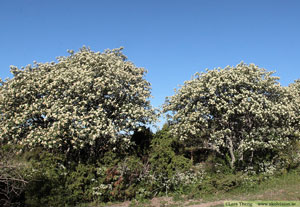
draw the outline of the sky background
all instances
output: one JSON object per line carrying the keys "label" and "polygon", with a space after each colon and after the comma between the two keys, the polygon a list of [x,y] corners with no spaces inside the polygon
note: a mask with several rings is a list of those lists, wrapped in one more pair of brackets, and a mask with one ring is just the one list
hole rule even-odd
{"label": "sky background", "polygon": [[14,65],[19,67],[31,64],[35,60],[39,62],[48,62],[55,61],[55,57],[68,55],[67,49],[72,49],[76,51],[84,45],[88,46],[94,51],[124,47],[124,53],[136,66],[146,68],[148,72],[145,78],[152,84],[152,104],[157,107],[163,104],[166,96],[174,95],[174,89],[183,84],[185,80],[190,80],[193,74],[217,67],[235,66],[242,61],[248,64],[253,63],[270,71],[276,71],[275,75],[280,77],[280,83],[285,86],[300,78],[300,0],[136,0],[9,0],[0,0],[0,78],[11,77],[9,65]]}

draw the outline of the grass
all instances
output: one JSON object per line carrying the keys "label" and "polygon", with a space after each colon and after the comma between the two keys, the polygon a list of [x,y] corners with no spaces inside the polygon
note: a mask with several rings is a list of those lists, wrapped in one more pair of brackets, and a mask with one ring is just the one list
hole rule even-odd
{"label": "grass", "polygon": [[[295,201],[300,200],[300,168],[297,169],[290,172],[264,181],[257,185],[251,186],[242,186],[227,192],[217,192],[213,194],[203,194],[197,199],[201,199],[201,201],[193,200],[188,201],[187,199],[177,200],[174,204],[164,205],[169,207],[178,206],[188,206],[195,205],[203,203],[220,201],[227,200],[234,200],[255,201],[259,200],[272,201],[278,200],[279,201]],[[211,206],[218,207],[223,206],[223,204],[219,204],[213,205]]]}
{"label": "grass", "polygon": [[[220,203],[220,201],[232,201],[236,200],[247,201],[276,201],[274,200],[283,201],[300,201],[300,168],[297,169],[276,177],[270,178],[261,182],[261,183],[257,185],[249,186],[243,185],[227,192],[221,191],[217,191],[212,194],[200,192],[194,195],[174,195],[173,199],[159,198],[154,198],[155,202],[152,200],[144,200],[141,202],[134,200],[129,204],[129,207],[175,207],[194,206],[199,205],[205,203],[211,203],[210,206],[213,207],[224,207],[223,202]],[[122,204],[117,206],[123,206]]]}
{"label": "grass", "polygon": [[300,200],[300,169],[298,169],[282,175],[278,177],[272,178],[250,188],[244,187],[238,188],[229,192],[219,196],[219,198],[224,200],[229,198],[233,199],[252,200]]}
{"label": "grass", "polygon": [[[250,201],[259,200],[276,200],[280,201],[280,200],[284,201],[293,200],[300,200],[300,169],[298,169],[282,175],[277,177],[271,178],[257,185],[251,187],[247,186],[242,186],[225,193],[217,193],[213,195],[207,195],[203,197],[204,202],[205,201],[230,200],[246,200]],[[222,205],[216,205],[219,206],[224,206]]]}

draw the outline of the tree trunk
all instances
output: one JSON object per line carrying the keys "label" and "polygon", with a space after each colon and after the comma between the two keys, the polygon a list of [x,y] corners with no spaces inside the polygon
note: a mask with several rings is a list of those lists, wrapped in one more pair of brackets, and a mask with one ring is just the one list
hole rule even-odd
{"label": "tree trunk", "polygon": [[191,161],[193,164],[194,160],[193,155],[194,153],[193,152],[195,151],[191,150],[190,153],[191,151]]}
{"label": "tree trunk", "polygon": [[230,166],[232,170],[233,168],[234,170],[234,165],[236,161],[236,159],[234,153],[233,147],[233,143],[231,138],[228,138],[229,144],[229,150],[231,158]]}

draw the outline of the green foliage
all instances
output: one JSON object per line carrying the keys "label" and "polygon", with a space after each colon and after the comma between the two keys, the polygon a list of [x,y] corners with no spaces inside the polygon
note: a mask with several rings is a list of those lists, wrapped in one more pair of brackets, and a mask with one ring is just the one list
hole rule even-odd
{"label": "green foliage", "polygon": [[93,189],[96,185],[96,178],[97,178],[96,174],[97,172],[95,166],[92,165],[79,163],[75,168],[75,169],[71,171],[70,170],[66,179],[66,183],[65,185],[69,192],[68,199],[74,203],[79,202],[84,202],[82,203],[94,201],[96,197],[93,193]]}
{"label": "green foliage", "polygon": [[161,131],[157,132],[151,143],[152,150],[150,154],[150,158],[149,159],[151,167],[151,171],[155,179],[155,186],[159,191],[163,191],[167,192],[169,190],[174,190],[176,187],[174,182],[172,182],[175,177],[178,173],[186,171],[190,168],[192,164],[190,160],[186,158],[182,155],[176,155],[174,147],[177,141],[174,137],[172,137],[167,126],[165,126]]}
{"label": "green foliage", "polygon": [[223,192],[227,192],[241,186],[241,185],[244,181],[243,177],[240,172],[237,174],[225,174],[227,175],[221,174],[214,174],[211,176],[206,178],[202,184],[202,185],[199,186],[203,193],[210,193]]}
{"label": "green foliage", "polygon": [[288,146],[287,151],[283,151],[279,152],[279,159],[282,160],[282,164],[281,169],[290,171],[289,170],[297,168],[300,166],[300,140],[295,140],[291,143],[292,144]]}
{"label": "green foliage", "polygon": [[227,161],[216,155],[211,155],[206,162],[201,164],[192,166],[191,161],[175,151],[180,152],[178,140],[171,136],[169,128],[165,126],[162,130],[158,131],[151,141],[151,149],[149,153],[149,159],[145,161],[142,157],[130,155],[125,156],[109,151],[102,156],[96,163],[82,162],[81,163],[68,161],[65,155],[57,154],[53,154],[39,150],[32,151],[22,155],[28,162],[32,169],[30,176],[31,180],[25,191],[25,204],[32,206],[64,206],[74,206],[83,203],[95,203],[121,201],[131,199],[137,199],[142,202],[145,198],[152,198],[153,196],[165,194],[173,195],[184,194],[194,195],[199,194],[208,194],[220,192],[227,192],[242,186],[242,184],[250,186],[262,182],[268,175],[259,175],[240,172],[235,173],[228,165]]}
{"label": "green foliage", "polygon": [[43,151],[37,150],[35,151],[26,153],[25,156],[32,167],[31,174],[31,179],[25,191],[26,205],[31,206],[60,206],[63,204],[69,204],[68,196],[70,193],[65,186],[66,181],[68,172],[65,166],[64,160],[62,156],[58,155],[54,155],[50,153]]}
{"label": "green foliage", "polygon": [[37,149],[37,150],[25,153],[24,156],[31,167],[31,171],[27,172],[30,177],[30,181],[25,192],[25,199],[26,205],[35,206],[62,206],[60,205],[73,206],[82,203],[117,201],[134,198],[137,196],[144,197],[151,196],[151,193],[143,190],[146,178],[148,178],[149,168],[148,163],[144,164],[138,157],[128,156],[124,158],[120,157],[112,152],[106,153],[98,163],[80,163],[67,160],[65,155],[57,154],[53,154],[48,152],[44,152]]}

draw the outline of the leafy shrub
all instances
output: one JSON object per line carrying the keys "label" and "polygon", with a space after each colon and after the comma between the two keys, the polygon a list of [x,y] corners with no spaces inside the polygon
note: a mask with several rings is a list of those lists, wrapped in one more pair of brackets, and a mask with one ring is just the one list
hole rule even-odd
{"label": "leafy shrub", "polygon": [[25,156],[30,164],[31,166],[31,179],[26,189],[25,193],[26,205],[31,206],[60,206],[63,204],[69,204],[68,196],[70,193],[65,185],[68,174],[68,171],[65,165],[64,158],[62,155],[55,155],[45,151],[36,150],[31,152],[26,153]]}
{"label": "leafy shrub", "polygon": [[[98,178],[97,182],[97,186],[93,188],[94,192],[93,193],[101,198],[101,201],[111,201],[129,199],[136,197],[141,188],[143,188],[149,172],[149,167],[147,163],[143,164],[140,158],[129,156],[131,157],[127,157],[116,165],[110,167],[102,166],[97,168],[97,174]],[[150,196],[146,192],[143,196]]]}
{"label": "leafy shrub", "polygon": [[281,151],[279,154],[278,160],[282,162],[280,162],[281,166],[281,169],[285,169],[289,171],[289,170],[298,168],[300,165],[300,140],[295,140],[288,146],[287,151]]}
{"label": "leafy shrub", "polygon": [[84,202],[82,203],[91,202],[97,199],[93,193],[93,189],[96,185],[96,178],[97,180],[96,171],[96,167],[92,165],[79,163],[80,164],[76,165],[75,169],[71,171],[70,170],[66,179],[66,183],[65,185],[69,192],[68,199],[74,203],[79,203]]}
{"label": "leafy shrub", "polygon": [[27,167],[24,163],[20,161],[16,155],[16,151],[18,151],[18,146],[11,146],[5,145],[7,146],[0,146],[0,206],[22,206],[24,203],[24,191],[28,183],[28,179],[26,175]]}
{"label": "leafy shrub", "polygon": [[177,154],[175,152],[174,146],[178,146],[176,143],[178,139],[172,137],[167,126],[165,126],[162,130],[157,132],[151,143],[151,148],[152,150],[149,156],[149,160],[151,168],[151,174],[153,178],[153,191],[160,192],[166,192],[171,191],[175,189],[178,183],[173,179],[177,177],[177,173],[181,173],[186,171],[190,169],[192,165],[191,160],[187,159],[183,155]]}
{"label": "leafy shrub", "polygon": [[149,166],[147,163],[143,163],[139,157],[128,156],[124,158],[112,152],[107,152],[98,163],[73,162],[67,159],[65,155],[59,154],[54,154],[44,151],[37,150],[25,153],[25,157],[31,166],[30,177],[31,178],[25,192],[26,205],[35,206],[51,206],[60,205],[73,206],[82,203],[97,202],[119,201],[136,197],[136,196],[149,197],[151,196],[150,192],[143,192],[146,178],[148,178]]}

